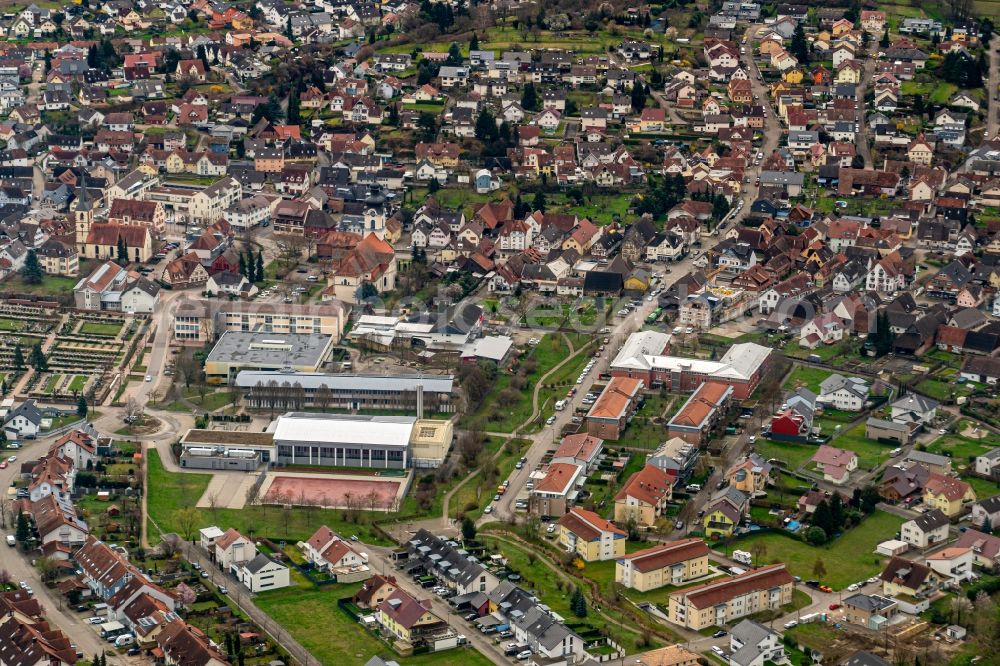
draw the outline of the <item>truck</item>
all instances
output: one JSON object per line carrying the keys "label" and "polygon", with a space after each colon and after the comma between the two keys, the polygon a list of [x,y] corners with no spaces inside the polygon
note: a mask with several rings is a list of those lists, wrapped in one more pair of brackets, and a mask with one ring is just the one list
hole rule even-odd
{"label": "truck", "polygon": [[750,566],[752,566],[752,555],[750,552],[739,550],[735,550],[732,555],[732,559],[737,562]]}

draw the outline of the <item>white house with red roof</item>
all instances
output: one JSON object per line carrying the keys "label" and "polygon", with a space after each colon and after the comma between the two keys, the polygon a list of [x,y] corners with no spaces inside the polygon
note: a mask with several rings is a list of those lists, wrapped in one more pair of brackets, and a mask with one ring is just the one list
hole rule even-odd
{"label": "white house with red roof", "polygon": [[214,549],[216,561],[224,571],[228,571],[231,565],[244,563],[253,559],[257,555],[256,545],[253,541],[244,536],[234,528],[230,528],[214,542]]}
{"label": "white house with red roof", "polygon": [[[365,574],[353,580],[362,580],[368,578],[370,571],[367,564],[367,557],[353,548],[350,543],[339,536],[328,527],[323,525],[305,542],[299,544],[306,559],[314,564],[317,568],[340,574],[351,573]],[[337,578],[341,581],[341,574]]]}

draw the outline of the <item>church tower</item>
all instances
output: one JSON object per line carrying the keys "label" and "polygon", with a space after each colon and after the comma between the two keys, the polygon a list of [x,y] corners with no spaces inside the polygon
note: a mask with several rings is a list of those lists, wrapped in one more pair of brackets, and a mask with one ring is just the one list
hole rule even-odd
{"label": "church tower", "polygon": [[76,203],[74,218],[75,222],[76,236],[76,241],[79,246],[85,245],[93,219],[93,214],[92,205],[88,197],[86,183],[86,172],[83,171],[79,188],[80,195]]}

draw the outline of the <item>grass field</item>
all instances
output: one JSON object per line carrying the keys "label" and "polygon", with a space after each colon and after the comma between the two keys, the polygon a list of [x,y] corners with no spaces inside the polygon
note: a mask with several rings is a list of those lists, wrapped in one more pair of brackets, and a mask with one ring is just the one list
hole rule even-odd
{"label": "grass field", "polygon": [[798,366],[790,373],[783,386],[787,390],[793,390],[801,386],[803,386],[813,392],[818,394],[820,383],[827,378],[833,373],[822,369],[804,366]]}
{"label": "grass field", "polygon": [[24,322],[20,320],[5,318],[0,318],[0,331],[21,331],[24,327]]}
{"label": "grass field", "polygon": [[87,321],[82,324],[79,330],[80,335],[94,335],[99,336],[114,337],[118,335],[122,326],[119,322],[113,324]]}
{"label": "grass field", "polygon": [[761,559],[768,562],[785,562],[792,574],[807,578],[818,578],[814,574],[815,563],[820,559],[827,573],[821,577],[823,582],[836,589],[842,589],[851,584],[876,574],[881,570],[885,558],[874,553],[875,546],[893,535],[904,521],[901,517],[878,511],[868,517],[858,526],[851,529],[831,543],[817,547],[781,533],[772,533],[756,535],[735,542],[726,547],[727,554],[734,549],[747,550],[753,543],[762,543],[766,548],[766,553]]}
{"label": "grass field", "polygon": [[[203,398],[196,394],[188,397],[188,400],[199,410],[212,411],[233,403],[233,395],[227,391],[218,391],[216,392],[207,392]],[[190,412],[191,408],[181,401],[176,401],[168,404],[163,408],[169,411],[180,412]]]}
{"label": "grass field", "polygon": [[795,470],[806,464],[815,453],[818,447],[810,444],[799,444],[773,441],[761,438],[754,444],[758,453],[767,459],[775,458],[784,462],[789,470]]}
{"label": "grass field", "polygon": [[882,444],[868,438],[865,433],[865,425],[862,423],[847,431],[837,434],[830,443],[830,445],[849,450],[857,454],[860,469],[868,469],[886,459],[893,446]]}
{"label": "grass field", "polygon": [[[286,510],[273,507],[258,506],[244,509],[194,509],[197,513],[196,530],[211,524],[235,528],[246,534],[252,534],[290,541],[307,539],[320,526],[324,524],[342,535],[356,535],[363,541],[380,545],[389,545],[388,541],[373,530],[371,523],[373,518],[384,518],[385,514],[374,515],[361,511],[357,522],[346,520],[343,512],[332,509],[316,509],[294,508]],[[212,474],[170,473],[164,468],[157,452],[150,450],[147,461],[148,469],[147,500],[149,517],[164,532],[183,533],[180,509],[193,508],[208,486]],[[159,542],[159,534],[155,526],[149,525],[150,542]]]}
{"label": "grass field", "polygon": [[352,596],[360,587],[360,583],[345,585],[334,584],[320,588],[305,589],[293,587],[256,595],[255,603],[290,632],[294,638],[324,665],[341,666],[364,663],[373,655],[382,655],[386,660],[393,659],[403,666],[427,666],[457,663],[484,666],[492,662],[475,650],[461,648],[454,650],[405,658],[396,657],[389,646],[365,630],[337,605],[337,598]]}

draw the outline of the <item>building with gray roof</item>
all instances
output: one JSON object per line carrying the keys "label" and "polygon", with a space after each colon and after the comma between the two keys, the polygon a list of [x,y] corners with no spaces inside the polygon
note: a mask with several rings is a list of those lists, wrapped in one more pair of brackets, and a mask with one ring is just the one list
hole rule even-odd
{"label": "building with gray roof", "polygon": [[229,384],[240,370],[273,371],[287,369],[300,372],[316,372],[329,356],[333,343],[333,337],[328,335],[308,335],[304,334],[225,331],[205,360],[205,373],[207,382],[211,384]]}
{"label": "building with gray roof", "polygon": [[270,371],[244,370],[235,375],[235,384],[240,388],[249,407],[266,408],[277,406],[278,394],[285,383],[302,388],[304,407],[341,409],[392,410],[411,410],[419,417],[424,413],[454,413],[457,403],[453,401],[454,379],[452,375],[433,375],[417,374],[407,375],[300,372],[286,370]]}

